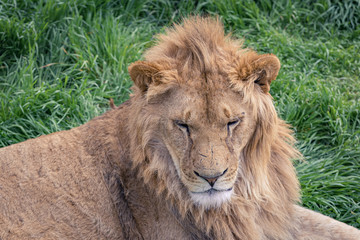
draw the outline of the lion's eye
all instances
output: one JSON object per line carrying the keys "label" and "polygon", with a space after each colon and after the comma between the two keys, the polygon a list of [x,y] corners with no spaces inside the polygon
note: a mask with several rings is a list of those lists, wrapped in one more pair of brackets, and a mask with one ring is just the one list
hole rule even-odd
{"label": "lion's eye", "polygon": [[233,129],[239,124],[240,120],[241,119],[236,119],[227,123],[227,128],[229,132]]}
{"label": "lion's eye", "polygon": [[177,120],[175,120],[174,123],[181,129],[186,130],[187,133],[190,134],[190,130],[188,125],[185,123],[181,121]]}

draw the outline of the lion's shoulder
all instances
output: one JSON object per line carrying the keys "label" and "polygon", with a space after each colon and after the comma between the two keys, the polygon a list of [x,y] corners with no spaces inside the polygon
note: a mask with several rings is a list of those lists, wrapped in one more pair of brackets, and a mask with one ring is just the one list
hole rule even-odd
{"label": "lion's shoulder", "polygon": [[[115,181],[106,181],[106,175],[114,170],[115,164],[108,159],[115,156],[117,161],[124,159],[125,147],[120,145],[118,139],[113,136],[120,132],[115,129],[117,125],[109,123],[115,122],[116,111],[112,110],[103,117],[68,131],[63,131],[29,140],[0,149],[0,236],[6,238],[26,239],[31,235],[40,234],[39,237],[51,239],[54,233],[61,238],[76,238],[80,236],[88,238],[98,238],[123,239],[122,224],[119,219],[114,200],[121,201],[120,197],[114,197],[114,193],[109,185]],[[106,140],[101,139],[107,135]]]}

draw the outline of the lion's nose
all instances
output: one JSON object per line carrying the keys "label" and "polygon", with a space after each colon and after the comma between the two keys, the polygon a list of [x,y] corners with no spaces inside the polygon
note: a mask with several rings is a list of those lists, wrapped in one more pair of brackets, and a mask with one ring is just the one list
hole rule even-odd
{"label": "lion's nose", "polygon": [[222,176],[226,173],[228,169],[226,169],[226,170],[221,173],[221,174],[213,176],[205,176],[200,174],[196,171],[194,171],[195,175],[196,175],[201,178],[202,178],[207,181],[210,185],[212,187],[213,187],[215,183],[218,179],[218,178]]}

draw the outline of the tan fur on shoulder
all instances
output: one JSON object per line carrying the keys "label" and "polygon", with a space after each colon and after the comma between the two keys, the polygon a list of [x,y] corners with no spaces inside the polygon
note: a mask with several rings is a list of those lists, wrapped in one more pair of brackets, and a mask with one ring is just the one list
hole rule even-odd
{"label": "tan fur on shoulder", "polygon": [[299,207],[299,184],[291,160],[301,155],[294,147],[294,139],[288,125],[277,116],[269,91],[271,83],[277,77],[280,67],[280,60],[273,54],[259,54],[252,50],[242,48],[241,41],[225,34],[219,19],[192,17],[158,36],[158,43],[145,53],[145,60],[135,62],[129,66],[129,73],[134,83],[131,99],[118,107],[110,100],[111,110],[102,116],[94,119],[80,127],[27,141],[0,150],[0,239],[243,239],[255,240],[328,239],[359,239],[359,230],[309,210]]}

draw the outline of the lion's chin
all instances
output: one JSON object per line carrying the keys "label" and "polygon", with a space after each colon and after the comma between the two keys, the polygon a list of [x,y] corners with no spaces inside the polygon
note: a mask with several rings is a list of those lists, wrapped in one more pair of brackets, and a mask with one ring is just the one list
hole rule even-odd
{"label": "lion's chin", "polygon": [[214,189],[210,189],[206,191],[202,192],[190,192],[191,199],[192,199],[194,203],[205,208],[205,209],[216,208],[220,207],[223,203],[227,202],[230,200],[233,193],[233,189],[231,187],[231,189],[219,191]]}

